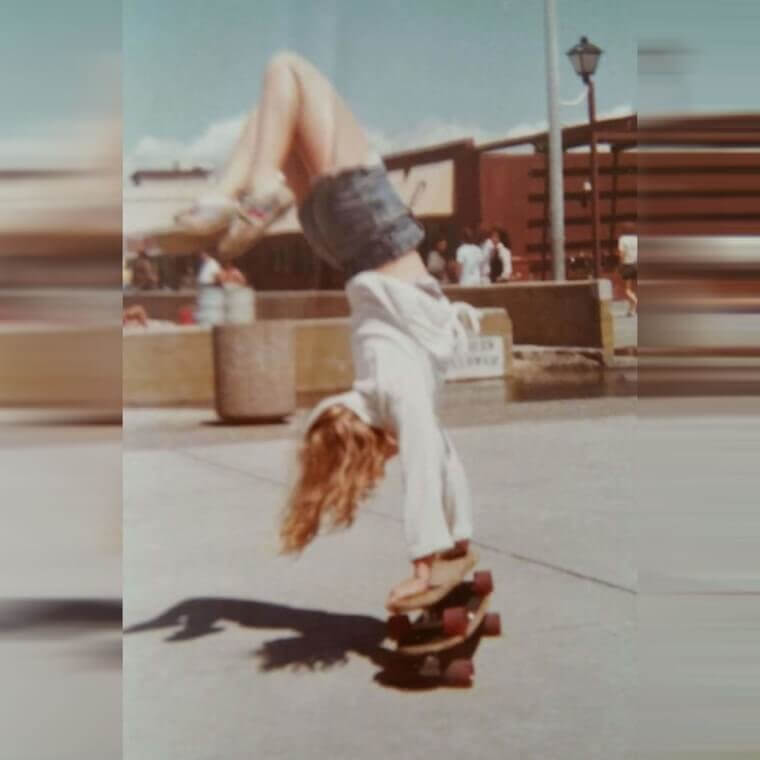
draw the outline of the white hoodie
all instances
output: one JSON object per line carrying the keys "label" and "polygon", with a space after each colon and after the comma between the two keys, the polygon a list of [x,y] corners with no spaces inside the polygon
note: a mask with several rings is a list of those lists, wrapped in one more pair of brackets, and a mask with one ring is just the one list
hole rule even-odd
{"label": "white hoodie", "polygon": [[307,430],[329,405],[340,404],[350,409],[369,425],[391,431],[397,436],[405,483],[404,512],[406,537],[412,559],[452,547],[454,540],[469,539],[472,531],[469,492],[462,468],[449,439],[441,429],[436,415],[436,397],[448,362],[468,344],[464,321],[476,332],[479,328],[479,313],[467,304],[449,302],[431,275],[413,284],[369,270],[350,279],[346,289],[352,312],[352,349],[356,379],[352,390],[323,400],[308,417]]}
{"label": "white hoodie", "polygon": [[[386,389],[377,386],[377,370],[367,359],[367,348],[386,340],[406,357],[399,363],[408,368],[408,361],[419,362],[418,370],[425,378],[432,394],[437,392],[450,361],[467,348],[467,327],[476,334],[480,328],[480,314],[474,307],[462,302],[450,302],[433,276],[424,277],[414,284],[373,271],[367,271],[353,277],[345,287],[351,309],[352,347],[355,375],[354,390],[321,400],[307,418],[307,430],[328,406],[338,403],[348,407],[367,423],[380,428],[388,426],[384,415],[379,412],[383,406],[377,397]],[[389,377],[401,366],[384,370],[381,377]]]}

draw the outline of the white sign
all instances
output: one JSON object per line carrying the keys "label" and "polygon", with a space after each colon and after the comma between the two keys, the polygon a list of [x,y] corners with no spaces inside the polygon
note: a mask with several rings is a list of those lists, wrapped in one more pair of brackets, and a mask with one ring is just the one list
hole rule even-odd
{"label": "white sign", "polygon": [[504,340],[502,336],[473,336],[469,338],[467,351],[457,357],[450,363],[445,375],[446,380],[464,380],[486,378],[503,377],[505,373]]}

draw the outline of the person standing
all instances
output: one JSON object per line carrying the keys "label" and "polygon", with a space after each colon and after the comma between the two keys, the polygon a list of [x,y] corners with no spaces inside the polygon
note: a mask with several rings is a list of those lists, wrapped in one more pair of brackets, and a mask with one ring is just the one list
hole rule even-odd
{"label": "person standing", "polygon": [[436,240],[433,247],[429,252],[427,260],[427,269],[430,274],[443,284],[449,283],[448,270],[448,242],[445,236],[439,236]]}
{"label": "person standing", "polygon": [[197,277],[194,264],[186,264],[179,279],[179,290],[194,290],[197,283]]}
{"label": "person standing", "polygon": [[200,256],[200,263],[197,278],[196,308],[194,318],[197,324],[210,326],[224,324],[225,320],[225,292],[222,287],[223,283],[223,270],[218,260],[206,251],[201,251]]}
{"label": "person standing", "polygon": [[627,316],[634,316],[637,312],[638,299],[637,294],[637,271],[638,249],[638,238],[635,232],[635,226],[631,221],[623,224],[623,233],[618,240],[618,252],[620,256],[620,271],[625,287],[625,296],[628,303]]}
{"label": "person standing", "polygon": [[156,289],[159,284],[159,278],[156,270],[146,251],[142,248],[138,253],[137,257],[133,264],[131,286],[138,290],[149,290]]}
{"label": "person standing", "polygon": [[219,286],[222,281],[222,268],[218,261],[212,256],[208,252],[202,251],[200,255],[200,265],[197,277],[197,283],[198,287]]}
{"label": "person standing", "polygon": [[507,244],[502,243],[502,236],[498,229],[494,228],[483,245],[483,280],[487,283],[506,282],[512,277],[512,261],[508,235],[504,234]]}
{"label": "person standing", "polygon": [[469,228],[465,228],[462,232],[462,242],[456,252],[456,258],[458,273],[458,284],[465,286],[481,285],[481,277],[481,269],[483,253],[480,247],[474,243],[473,233]]}

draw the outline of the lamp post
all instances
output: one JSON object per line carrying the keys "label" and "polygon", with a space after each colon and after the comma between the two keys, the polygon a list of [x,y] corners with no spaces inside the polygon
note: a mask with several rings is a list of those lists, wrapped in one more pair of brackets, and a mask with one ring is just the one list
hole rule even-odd
{"label": "lamp post", "polygon": [[[557,47],[557,26],[555,0],[545,0],[545,42],[547,77],[548,127],[548,136],[545,165],[549,173],[547,187],[550,199],[553,278],[557,281],[564,281],[566,277],[565,256],[563,153],[559,107],[559,81]],[[545,259],[542,263],[542,279],[546,278]]]}
{"label": "lamp post", "polygon": [[603,51],[583,36],[577,44],[566,53],[576,71],[588,88],[588,106],[590,129],[590,153],[592,194],[591,201],[593,254],[594,264],[594,276],[599,278],[601,274],[601,256],[599,242],[598,193],[598,167],[597,144],[595,126],[596,119],[595,106],[595,91],[592,77],[596,70],[599,59]]}

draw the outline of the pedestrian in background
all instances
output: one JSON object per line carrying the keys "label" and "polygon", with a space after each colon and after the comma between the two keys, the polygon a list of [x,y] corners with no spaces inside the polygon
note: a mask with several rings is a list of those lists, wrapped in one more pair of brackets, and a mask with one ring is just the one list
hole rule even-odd
{"label": "pedestrian in background", "polygon": [[134,289],[141,290],[150,290],[158,288],[159,284],[159,279],[157,271],[145,250],[141,249],[138,253],[137,257],[133,264],[131,284]]}
{"label": "pedestrian in background", "polygon": [[636,291],[637,287],[638,238],[635,232],[635,225],[631,222],[625,222],[622,227],[623,233],[618,240],[618,252],[620,256],[620,273],[625,286],[625,295],[628,302],[628,309],[627,316],[634,316],[637,311],[638,300]]}
{"label": "pedestrian in background", "polygon": [[198,287],[220,286],[222,281],[222,268],[218,261],[208,252],[202,251],[200,254],[200,265],[197,277],[197,283]]}
{"label": "pedestrian in background", "polygon": [[429,273],[444,285],[450,282],[449,276],[448,257],[448,239],[441,235],[436,238],[434,245],[428,254],[426,266]]}
{"label": "pedestrian in background", "polygon": [[506,282],[512,277],[512,263],[511,252],[509,248],[509,238],[507,232],[503,234],[495,227],[482,247],[483,253],[483,262],[482,275],[486,283]]}
{"label": "pedestrian in background", "polygon": [[465,228],[462,232],[462,242],[459,246],[456,252],[456,258],[458,274],[458,284],[466,286],[480,285],[482,281],[481,274],[481,269],[483,254],[482,250],[474,241],[474,237],[471,229]]}

